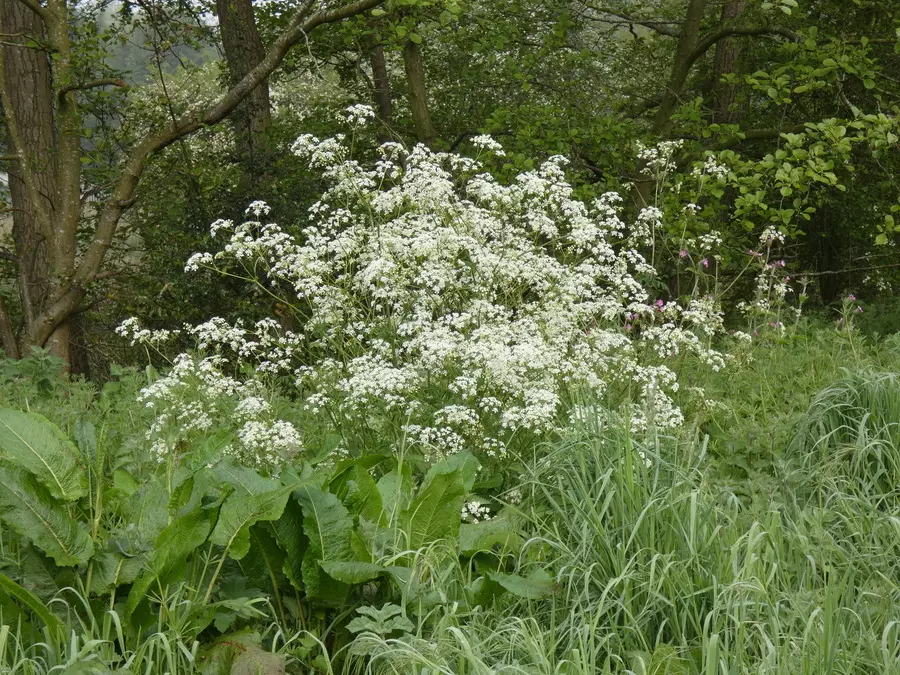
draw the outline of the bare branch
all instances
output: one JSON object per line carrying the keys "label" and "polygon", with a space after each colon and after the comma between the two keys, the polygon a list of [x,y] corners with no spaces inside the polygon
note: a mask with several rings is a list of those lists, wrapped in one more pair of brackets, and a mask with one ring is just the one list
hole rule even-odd
{"label": "bare branch", "polygon": [[649,19],[645,19],[624,14],[619,11],[604,7],[597,6],[587,2],[587,6],[597,12],[611,16],[621,20],[629,24],[639,25],[654,31],[662,35],[670,37],[680,37],[680,29],[673,27],[681,24],[679,22],[669,21],[656,21]]}
{"label": "bare branch", "polygon": [[123,80],[116,78],[105,78],[96,80],[81,84],[71,84],[61,88],[58,94],[61,97],[71,91],[83,90],[106,86],[115,86],[125,88],[129,85]]}

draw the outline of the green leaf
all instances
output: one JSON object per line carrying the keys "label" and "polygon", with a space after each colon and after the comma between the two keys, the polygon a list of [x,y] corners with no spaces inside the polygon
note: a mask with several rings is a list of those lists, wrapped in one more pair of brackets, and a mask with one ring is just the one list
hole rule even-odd
{"label": "green leaf", "polygon": [[329,483],[329,490],[339,497],[351,513],[358,515],[374,522],[380,519],[383,507],[382,498],[375,481],[364,466],[354,465],[344,471]]}
{"label": "green leaf", "polygon": [[527,577],[511,574],[506,574],[499,572],[488,572],[487,576],[498,583],[509,592],[517,596],[530,599],[540,599],[548,596],[553,593],[554,581],[544,569],[538,569]]}
{"label": "green leaf", "polygon": [[250,546],[249,528],[257,522],[276,520],[281,517],[292,488],[285,487],[274,491],[260,494],[252,494],[240,497],[229,497],[221,508],[217,522],[211,536],[212,543],[224,547],[228,555],[238,561],[248,553]]}
{"label": "green leaf", "polygon": [[479,552],[493,550],[496,546],[505,551],[518,551],[522,544],[522,539],[511,527],[509,520],[501,517],[473,524],[461,524],[459,534],[459,550],[462,555],[471,556]]}
{"label": "green leaf", "polygon": [[139,490],[139,485],[137,481],[127,470],[119,468],[114,471],[112,482],[113,488],[125,496],[130,497],[134,495]]}
{"label": "green leaf", "polygon": [[352,633],[357,633],[365,631],[372,632],[384,636],[396,630],[411,632],[415,628],[412,622],[404,616],[402,608],[389,602],[380,609],[368,606],[359,607],[357,611],[361,616],[355,618],[347,624],[347,629]]}
{"label": "green leaf", "polygon": [[89,420],[79,419],[74,426],[74,437],[77,445],[83,456],[90,459],[92,464],[96,458],[98,446],[97,443],[96,430],[93,424]]}
{"label": "green leaf", "polygon": [[888,236],[884,233],[879,233],[876,237],[875,241],[876,245],[882,246],[888,244]]}
{"label": "green leaf", "polygon": [[0,408],[0,457],[33,474],[55,498],[72,501],[86,495],[88,487],[87,477],[78,450],[59,428],[41,415],[4,408]]}
{"label": "green leaf", "polygon": [[92,559],[93,569],[92,585],[90,590],[92,594],[99,594],[104,593],[123,585],[132,583],[143,570],[146,564],[147,558],[144,554],[128,557],[118,552],[104,551]]}
{"label": "green leaf", "polygon": [[431,467],[426,474],[423,485],[427,486],[434,477],[438,475],[445,474],[458,470],[466,491],[471,491],[480,468],[480,463],[474,455],[467,451],[462,451],[454,454]]}
{"label": "green leaf", "polygon": [[47,627],[52,633],[60,633],[63,628],[62,623],[39,598],[0,572],[0,597],[4,596],[15,600],[30,609]]}
{"label": "green leaf", "polygon": [[422,43],[423,39],[420,35],[414,32],[410,32],[408,37],[411,42],[418,44]]}
{"label": "green leaf", "polygon": [[0,518],[19,534],[32,542],[61,566],[73,566],[87,562],[93,552],[93,544],[88,534],[79,525],[33,476],[21,470],[0,468]]}
{"label": "green leaf", "polygon": [[168,507],[169,503],[169,495],[162,480],[157,478],[144,483],[133,496],[130,501],[131,509],[130,513],[122,515],[128,516],[128,521],[134,525],[140,539],[145,542],[152,543],[169,523]]}
{"label": "green leaf", "polygon": [[321,563],[350,561],[353,557],[350,539],[353,531],[353,519],[346,508],[335,495],[311,486],[302,486],[293,493],[300,504],[304,514],[303,525],[304,532],[309,541],[302,563],[303,582],[308,597],[332,605],[338,605],[343,603],[349,590],[347,585],[328,576],[321,566]]}
{"label": "green leaf", "polygon": [[302,562],[309,544],[308,540],[303,530],[303,516],[301,508],[296,499],[290,499],[286,505],[281,517],[273,524],[279,546],[285,552],[285,559],[283,565],[283,572],[295,589],[302,590],[303,586],[302,571]]}
{"label": "green leaf", "polygon": [[459,468],[449,473],[435,475],[427,486],[421,490],[403,515],[403,526],[408,536],[408,547],[413,551],[433,542],[445,539],[457,539],[460,523],[460,514],[464,500],[465,490]]}
{"label": "green leaf", "polygon": [[403,511],[411,501],[413,488],[411,475],[411,471],[408,465],[402,465],[396,470],[391,471],[386,474],[378,481],[377,486],[382,497],[383,509],[389,521],[396,515]]}
{"label": "green leaf", "polygon": [[275,595],[276,601],[280,602],[282,592],[280,588],[285,583],[282,574],[285,558],[284,553],[277,543],[271,523],[266,522],[252,526],[249,531],[253,555],[245,556],[241,562],[241,568],[244,574],[254,583],[258,584]]}
{"label": "green leaf", "polygon": [[331,577],[341,582],[348,584],[357,584],[369,581],[376,578],[382,574],[388,572],[388,569],[383,566],[374,563],[350,561],[345,562],[331,561],[327,561],[320,564],[322,568]]}
{"label": "green leaf", "polygon": [[133,584],[127,599],[125,609],[126,621],[132,622],[134,614],[150,589],[157,580],[161,580],[170,572],[183,563],[194,550],[206,542],[216,521],[221,502],[217,501],[210,505],[198,508],[175,520],[162,531],[157,539],[155,548],[143,574]]}
{"label": "green leaf", "polygon": [[221,461],[211,470],[217,480],[233,487],[238,496],[255,495],[273,491],[279,487],[279,483],[271,479],[262,476],[254,470],[235,465],[228,461]]}

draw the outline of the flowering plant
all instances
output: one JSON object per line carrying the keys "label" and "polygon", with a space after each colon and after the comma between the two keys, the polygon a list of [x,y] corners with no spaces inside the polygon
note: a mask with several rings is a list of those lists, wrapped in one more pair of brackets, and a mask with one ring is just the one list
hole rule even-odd
{"label": "flowering plant", "polygon": [[[639,279],[655,274],[643,255],[662,213],[646,208],[629,229],[619,216],[619,195],[608,193],[590,204],[577,200],[564,176],[565,158],[554,157],[505,186],[486,173],[477,159],[386,143],[376,164],[368,169],[351,157],[350,144],[344,136],[321,140],[304,134],[293,150],[321,172],[331,186],[309,210],[309,220],[297,238],[266,218],[270,209],[260,201],[249,206],[247,222],[217,221],[212,235],[226,238],[221,251],[195,254],[187,263],[187,271],[207,270],[242,278],[274,296],[292,313],[297,330],[276,330],[275,322],[262,322],[253,329],[217,319],[192,329],[202,350],[216,354],[212,367],[288,384],[308,415],[339,431],[343,441],[338,451],[348,452],[367,437],[400,451],[412,448],[429,462],[467,448],[487,457],[503,457],[514,445],[555,429],[567,396],[583,387],[610,402],[630,396],[634,427],[678,425],[683,419],[670,394],[679,387],[669,360],[688,352],[718,370],[725,361],[710,345],[722,322],[714,301],[694,300],[687,307],[653,298]],[[477,138],[481,152],[502,152],[490,137]],[[367,120],[355,107],[350,113],[355,124]]]}

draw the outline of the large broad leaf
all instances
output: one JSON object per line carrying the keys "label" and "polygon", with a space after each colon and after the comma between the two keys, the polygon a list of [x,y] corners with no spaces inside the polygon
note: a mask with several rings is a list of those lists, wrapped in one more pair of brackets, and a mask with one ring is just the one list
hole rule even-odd
{"label": "large broad leaf", "polygon": [[227,484],[234,488],[236,495],[241,496],[262,494],[276,490],[280,484],[276,481],[262,476],[254,470],[243,467],[237,466],[227,461],[222,461],[215,465],[212,472],[219,482]]}
{"label": "large broad leaf", "polygon": [[63,627],[61,622],[38,597],[15,582],[4,575],[0,573],[0,598],[9,598],[14,600],[28,608],[54,633],[60,633]]}
{"label": "large broad leaf", "polygon": [[87,494],[88,481],[78,449],[63,433],[60,429],[41,415],[4,408],[0,408],[0,457],[36,476],[54,498],[71,501]]}
{"label": "large broad leaf", "polygon": [[93,544],[88,534],[68,514],[62,504],[52,498],[46,489],[25,471],[0,468],[0,518],[19,534],[30,541],[54,560],[59,566],[73,566],[85,563],[93,554]]}
{"label": "large broad leaf", "polygon": [[439,475],[448,474],[454,471],[458,471],[464,487],[467,492],[471,492],[480,467],[480,462],[470,453],[466,451],[462,451],[452,455],[438,463],[431,466],[426,474],[423,485],[427,486],[433,478]]}
{"label": "large broad leaf", "polygon": [[459,549],[461,554],[465,556],[471,556],[477,553],[496,550],[517,552],[522,547],[522,538],[514,529],[509,519],[502,517],[498,517],[491,520],[470,524],[461,524],[459,532]]}
{"label": "large broad leaf", "polygon": [[285,555],[282,571],[295,589],[302,590],[303,586],[302,569],[302,564],[309,542],[303,530],[303,513],[299,503],[294,499],[290,499],[287,504],[280,518],[273,525],[278,543]]}
{"label": "large broad leaf", "polygon": [[126,620],[131,621],[135,611],[144,599],[148,591],[155,582],[183,563],[194,550],[206,542],[215,524],[220,506],[220,501],[207,506],[199,508],[175,520],[161,532],[157,539],[155,548],[148,562],[146,571],[134,582],[126,602],[125,611]]}
{"label": "large broad leaf", "polygon": [[415,550],[437,541],[457,538],[460,524],[460,516],[465,494],[465,488],[459,470],[455,470],[449,473],[434,475],[431,480],[417,495],[403,515],[403,525],[408,537],[408,548]]}
{"label": "large broad leaf", "polygon": [[252,526],[249,530],[252,554],[244,557],[240,562],[240,566],[243,573],[250,581],[274,595],[278,609],[283,613],[283,609],[281,605],[282,588],[287,586],[282,570],[284,565],[285,555],[283,551],[278,545],[274,535],[273,524],[269,522],[262,522]]}
{"label": "large broad leaf", "polygon": [[538,599],[546,597],[553,593],[554,582],[551,576],[545,571],[539,568],[527,577],[511,574],[506,574],[499,572],[489,572],[487,576],[499,584],[509,592],[520,597],[531,599]]}
{"label": "large broad leaf", "polygon": [[212,543],[224,547],[231,558],[239,560],[247,554],[250,548],[249,528],[257,522],[277,520],[281,516],[292,490],[289,486],[261,494],[250,494],[245,496],[228,498],[221,509],[218,520],[211,536]]}
{"label": "large broad leaf", "polygon": [[349,584],[357,584],[370,581],[385,573],[389,572],[388,568],[374,563],[367,562],[347,561],[343,562],[335,561],[327,561],[321,563],[321,567],[325,570],[328,575],[337,580]]}
{"label": "large broad leaf", "polygon": [[94,557],[92,583],[90,590],[91,594],[103,594],[123,585],[132,583],[145,568],[147,560],[147,554],[127,556],[117,551],[105,551]]}
{"label": "large broad leaf", "polygon": [[381,494],[376,483],[365,466],[359,465],[352,465],[340,473],[329,485],[329,491],[337,495],[352,513],[373,522],[377,522],[382,515],[383,503]]}
{"label": "large broad leaf", "polygon": [[413,487],[411,471],[408,465],[403,465],[385,474],[378,482],[377,486],[382,498],[384,515],[387,522],[395,522],[395,518],[406,508],[411,500]]}
{"label": "large broad leaf", "polygon": [[125,505],[130,508],[129,513],[120,514],[126,518],[128,523],[133,524],[139,538],[144,542],[153,543],[169,522],[169,494],[162,478],[155,477],[144,483]]}
{"label": "large broad leaf", "polygon": [[301,505],[304,514],[303,527],[309,543],[302,562],[303,583],[308,597],[330,605],[338,605],[343,603],[349,590],[347,585],[331,578],[321,567],[322,562],[344,562],[353,560],[351,541],[353,529],[353,519],[346,508],[335,495],[311,486],[302,486],[293,493]]}

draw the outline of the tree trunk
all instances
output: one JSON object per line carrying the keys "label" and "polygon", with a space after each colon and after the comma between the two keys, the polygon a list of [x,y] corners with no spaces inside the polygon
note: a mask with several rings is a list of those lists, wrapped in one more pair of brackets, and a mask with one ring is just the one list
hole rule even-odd
{"label": "tree trunk", "polygon": [[392,140],[391,128],[392,124],[393,105],[391,88],[384,48],[380,42],[378,34],[376,30],[369,37],[370,62],[372,70],[372,77],[374,89],[374,98],[376,114],[379,122],[378,139],[382,143]]}
{"label": "tree trunk", "polygon": [[[253,90],[232,115],[237,151],[245,168],[245,180],[250,188],[258,186],[268,171],[269,157],[267,137],[271,122],[271,109],[268,82],[266,78]],[[264,60],[266,54],[255,21],[251,0],[216,0],[216,10],[219,21],[219,28],[230,77],[230,86],[234,86]]]}
{"label": "tree trunk", "polygon": [[[8,102],[15,120],[20,148],[14,143],[11,125],[7,124],[7,146],[16,153],[27,157],[34,179],[33,190],[26,185],[24,168],[21,162],[11,162],[9,168],[9,182],[13,211],[13,234],[18,262],[18,283],[25,327],[20,353],[25,353],[31,345],[29,328],[59,292],[60,277],[66,267],[55,245],[58,234],[52,230],[52,223],[59,217],[58,168],[58,146],[54,123],[53,92],[49,59],[46,51],[7,44],[3,48],[4,81],[13,85],[7,87]],[[0,34],[44,37],[44,23],[33,11],[17,0],[0,0]],[[56,327],[46,342],[35,346],[46,346],[52,354],[68,362],[70,330],[66,321]],[[38,214],[42,212],[50,218],[47,223]]]}
{"label": "tree trunk", "polygon": [[[735,67],[740,54],[740,41],[734,38],[726,38],[719,41],[716,45],[714,64],[714,84],[713,97],[715,104],[712,122],[722,124],[731,124],[737,122],[740,116],[734,108],[738,85],[721,81],[724,75],[735,72]],[[728,26],[741,16],[745,8],[746,0],[728,0],[722,7],[721,20],[722,26]]]}
{"label": "tree trunk", "polygon": [[420,45],[408,39],[403,51],[404,63],[409,93],[409,100],[414,129],[417,141],[431,147],[436,137],[435,131],[431,121],[428,105],[423,54]]}
{"label": "tree trunk", "polygon": [[698,44],[702,20],[708,0],[689,0],[682,28],[672,66],[670,77],[660,105],[655,116],[652,131],[657,136],[663,136],[671,130],[672,124],[671,118],[680,102],[684,87],[693,64],[691,57]]}
{"label": "tree trunk", "polygon": [[[702,20],[705,12],[708,0],[689,0],[684,20],[673,60],[671,73],[651,127],[651,133],[655,138],[660,139],[668,134],[672,127],[672,117],[680,102],[684,87],[694,62],[692,56],[698,45]],[[641,209],[649,205],[656,188],[656,182],[653,177],[647,175],[646,165],[639,163],[632,193],[632,198],[637,208]]]}
{"label": "tree trunk", "polygon": [[[297,8],[262,60],[215,102],[193,109],[164,127],[150,132],[138,141],[118,167],[118,173],[82,251],[76,251],[76,236],[80,220],[83,119],[75,91],[104,86],[125,86],[120,80],[80,81],[73,50],[69,0],[0,0],[0,31],[5,36],[0,52],[0,102],[9,140],[9,154],[0,158],[10,166],[11,181],[24,189],[14,200],[22,208],[23,228],[23,248],[17,247],[17,263],[20,268],[20,286],[26,319],[20,340],[23,346],[48,346],[68,362],[70,321],[87,295],[88,287],[100,274],[124,212],[133,205],[140,180],[150,156],[205,127],[213,126],[229,116],[268,79],[292,47],[319,26],[339,22],[372,9],[386,0],[354,0],[346,4],[322,6],[315,0],[306,0]],[[33,35],[50,45],[53,53],[52,65],[45,51],[28,47],[25,40]],[[0,340],[4,337],[11,322],[3,322],[4,308],[0,307]],[[33,289],[29,275],[48,280]],[[39,298],[31,297],[34,290],[40,291]]]}

